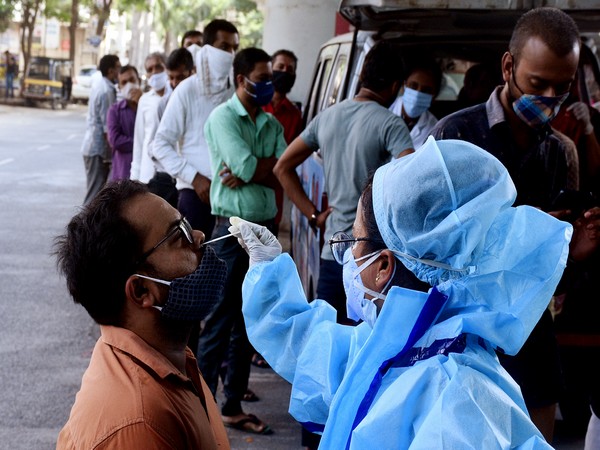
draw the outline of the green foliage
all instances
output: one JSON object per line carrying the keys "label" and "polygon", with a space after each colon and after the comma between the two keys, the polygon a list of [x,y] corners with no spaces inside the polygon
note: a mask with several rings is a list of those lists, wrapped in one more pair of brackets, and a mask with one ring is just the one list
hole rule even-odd
{"label": "green foliage", "polygon": [[56,18],[63,22],[69,22],[71,15],[71,0],[46,0],[43,12],[43,15],[47,18]]}
{"label": "green foliage", "polygon": [[0,33],[5,31],[7,29],[11,22],[14,9],[17,0],[0,0]]}
{"label": "green foliage", "polygon": [[240,34],[240,48],[251,46],[260,46],[262,39],[263,18],[261,13],[257,10],[256,2],[252,0],[205,0],[201,2],[197,0],[158,0],[156,6],[156,18],[159,23],[155,30],[163,37],[168,30],[176,35],[179,40],[185,31],[193,29],[201,29],[212,20],[218,18],[229,20],[236,25]]}

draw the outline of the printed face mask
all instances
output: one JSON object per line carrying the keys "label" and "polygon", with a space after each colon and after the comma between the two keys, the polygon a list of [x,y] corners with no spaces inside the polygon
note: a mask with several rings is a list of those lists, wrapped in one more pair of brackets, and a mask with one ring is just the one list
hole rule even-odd
{"label": "printed face mask", "polygon": [[420,117],[424,112],[428,110],[431,105],[433,99],[433,95],[415,90],[407,87],[405,87],[403,96],[402,97],[402,105],[406,114],[413,119]]}
{"label": "printed face mask", "polygon": [[[378,314],[376,305],[373,300],[366,299],[364,294],[367,293],[376,298],[385,300],[386,295],[382,293],[387,290],[395,274],[396,266],[394,266],[394,272],[380,294],[364,286],[360,274],[364,270],[377,259],[381,252],[381,250],[371,253],[357,259],[352,256],[351,249],[347,249],[348,254],[344,259],[346,262],[343,267],[343,282],[345,291],[347,298],[347,314],[349,318],[356,321],[363,320],[373,328]],[[367,258],[367,261],[359,268],[356,263]]]}
{"label": "printed face mask", "polygon": [[219,258],[211,247],[205,245],[202,261],[196,270],[189,275],[169,281],[154,278],[138,274],[139,277],[169,286],[168,298],[164,306],[155,306],[164,318],[179,321],[199,321],[203,319],[210,313],[220,300],[227,274],[227,264]]}
{"label": "printed face mask", "polygon": [[275,91],[281,93],[286,94],[290,92],[295,82],[296,77],[295,75],[285,71],[273,71],[273,83]]}
{"label": "printed face mask", "polygon": [[535,130],[540,130],[544,128],[549,124],[559,111],[560,107],[569,95],[569,91],[561,95],[552,97],[528,94],[525,94],[517,84],[513,69],[512,76],[514,86],[523,94],[511,103],[515,113],[522,121]]}
{"label": "printed face mask", "polygon": [[159,73],[153,74],[148,80],[148,85],[155,91],[159,91],[166,88],[168,81],[168,76],[165,70]]}
{"label": "printed face mask", "polygon": [[255,103],[259,106],[264,106],[268,104],[271,100],[273,96],[275,91],[273,81],[253,82],[245,77],[245,81],[253,87],[253,94],[244,88],[244,91],[253,98]]}

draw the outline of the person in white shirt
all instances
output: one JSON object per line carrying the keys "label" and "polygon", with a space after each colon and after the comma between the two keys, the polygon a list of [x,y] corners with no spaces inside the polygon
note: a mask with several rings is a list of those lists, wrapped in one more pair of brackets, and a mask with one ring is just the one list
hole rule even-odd
{"label": "person in white shirt", "polygon": [[147,147],[144,147],[144,156],[152,165],[154,172],[152,177],[148,182],[148,187],[151,192],[167,200],[173,207],[177,208],[178,200],[178,191],[176,187],[176,180],[168,173],[165,170],[152,154],[152,144],[161,116],[161,107],[163,113],[166,102],[175,88],[179,85],[179,83],[190,76],[194,73],[194,64],[192,54],[185,48],[180,48],[173,51],[167,60],[166,65],[166,74],[168,82],[164,95],[155,98],[152,112],[153,126],[151,130],[151,139]]}
{"label": "person in white shirt", "polygon": [[146,79],[150,90],[141,97],[138,106],[135,124],[134,133],[133,153],[130,176],[130,179],[140,181],[146,184],[154,175],[155,171],[155,167],[148,152],[158,125],[158,117],[156,113],[157,107],[161,97],[165,94],[168,84],[168,77],[165,70],[165,61],[164,56],[160,53],[153,53],[147,56],[144,64],[146,71]]}
{"label": "person in white shirt", "polygon": [[234,25],[224,20],[217,19],[208,24],[204,30],[204,46],[195,53],[196,74],[183,81],[171,95],[155,136],[152,148],[153,156],[171,176],[177,179],[177,187],[179,191],[178,210],[185,216],[195,229],[203,230],[208,240],[214,225],[214,218],[211,214],[209,195],[211,176],[210,162],[207,143],[204,137],[204,123],[214,108],[230,98],[234,91],[234,87],[231,77],[233,58],[239,44],[239,35]]}
{"label": "person in white shirt", "polygon": [[442,72],[440,67],[434,60],[424,59],[416,59],[410,64],[402,95],[396,99],[390,108],[392,112],[402,117],[409,129],[415,149],[421,146],[426,140],[438,120],[429,110],[432,102],[439,93],[442,80]]}

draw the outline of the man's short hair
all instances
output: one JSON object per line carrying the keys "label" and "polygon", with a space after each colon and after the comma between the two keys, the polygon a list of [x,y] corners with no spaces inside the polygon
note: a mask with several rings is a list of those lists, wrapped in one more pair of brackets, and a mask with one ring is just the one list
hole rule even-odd
{"label": "man's short hair", "polygon": [[193,58],[190,52],[185,48],[178,48],[172,52],[167,59],[166,66],[166,70],[173,71],[178,69],[182,66],[185,66],[185,70],[190,71],[194,69],[194,63]]}
{"label": "man's short hair", "polygon": [[272,54],[271,61],[274,62],[277,56],[281,55],[289,58],[293,60],[294,62],[295,67],[297,68],[298,59],[296,55],[291,51],[289,50],[281,49]]}
{"label": "man's short hair", "polygon": [[403,63],[397,48],[388,42],[380,41],[373,46],[366,56],[361,72],[360,78],[361,86],[374,91],[379,92],[389,87],[396,81],[403,82],[405,76]]}
{"label": "man's short hair", "polygon": [[[238,52],[235,57],[233,63],[234,77],[236,80],[238,75],[242,75],[245,77],[249,77],[250,73],[254,70],[255,64],[263,62],[271,62],[271,58],[264,50],[253,47],[249,47]],[[236,81],[236,87],[237,85],[237,80]]]}
{"label": "man's short hair", "polygon": [[165,64],[165,59],[166,61],[165,54],[161,52],[153,52],[146,56],[146,57],[144,61],[144,65],[151,59],[155,58],[159,60],[164,66]]}
{"label": "man's short hair", "polygon": [[522,50],[529,38],[534,37],[540,38],[557,56],[561,57],[570,53],[573,49],[574,44],[580,43],[579,30],[573,19],[567,14],[559,9],[551,7],[543,7],[533,9],[522,15],[517,22],[513,31],[509,46],[509,50],[515,60],[515,65],[518,61]]}
{"label": "man's short hair", "polygon": [[131,65],[127,64],[129,65],[122,66],[119,73],[122,74],[130,70],[133,70],[136,75],[136,76],[139,80],[139,74],[135,66]]}
{"label": "man's short hair", "polygon": [[103,77],[107,76],[110,69],[115,68],[115,67],[119,61],[118,55],[108,54],[103,56],[100,60],[98,65],[98,69],[101,73]]}
{"label": "man's short hair", "polygon": [[204,29],[203,34],[203,45],[213,45],[217,38],[217,32],[221,31],[229,33],[238,34],[239,35],[237,28],[231,23],[225,20],[221,19],[215,19],[208,24]]}
{"label": "man's short hair", "polygon": [[181,47],[183,47],[186,39],[188,38],[192,38],[197,37],[202,41],[203,37],[203,33],[201,31],[197,30],[189,30],[184,33],[184,34],[181,40]]}
{"label": "man's short hair", "polygon": [[81,304],[97,323],[105,325],[120,325],[122,321],[122,313],[125,302],[125,281],[136,271],[136,263],[143,251],[141,235],[123,216],[123,210],[126,204],[136,196],[149,193],[146,185],[136,181],[123,180],[118,182],[107,184],[90,203],[85,206],[68,224],[64,235],[58,236],[55,240],[55,253],[60,272],[65,276],[68,289],[75,302]]}

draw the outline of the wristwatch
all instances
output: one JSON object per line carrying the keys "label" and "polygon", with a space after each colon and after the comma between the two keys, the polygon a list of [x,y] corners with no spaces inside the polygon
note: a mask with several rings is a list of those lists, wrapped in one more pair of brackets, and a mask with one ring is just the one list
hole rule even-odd
{"label": "wristwatch", "polygon": [[321,213],[317,210],[315,210],[315,212],[311,214],[310,218],[308,220],[309,225],[313,228],[316,228],[317,224],[317,216]]}

